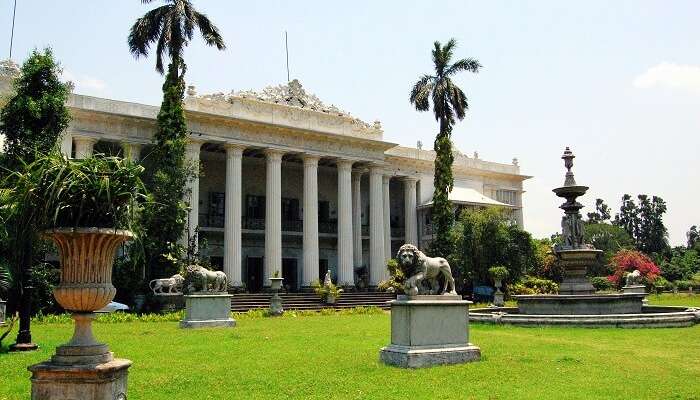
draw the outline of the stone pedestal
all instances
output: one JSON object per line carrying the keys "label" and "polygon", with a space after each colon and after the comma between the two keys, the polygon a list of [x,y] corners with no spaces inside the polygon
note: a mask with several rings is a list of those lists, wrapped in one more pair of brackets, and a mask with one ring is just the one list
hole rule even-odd
{"label": "stone pedestal", "polygon": [[270,300],[270,314],[278,316],[284,314],[283,303],[282,299],[279,295],[277,291],[276,290]]}
{"label": "stone pedestal", "polygon": [[595,289],[586,277],[586,272],[589,266],[594,265],[602,253],[601,250],[584,248],[580,249],[575,249],[555,250],[558,262],[564,269],[564,277],[559,289],[559,294],[566,295],[591,295],[595,293]]}
{"label": "stone pedestal", "polygon": [[186,310],[185,319],[180,322],[180,328],[186,328],[219,327],[235,327],[235,320],[230,318],[231,300],[232,296],[226,293],[196,293],[184,296]]}
{"label": "stone pedestal", "polygon": [[624,294],[647,294],[645,285],[631,285],[629,286],[623,286],[622,290]]}
{"label": "stone pedestal", "polygon": [[391,344],[381,349],[380,360],[387,364],[405,368],[415,368],[462,363],[480,360],[480,348],[469,343],[468,314],[469,301],[462,300],[461,296],[453,295],[412,296],[400,296],[391,303]]}
{"label": "stone pedestal", "polygon": [[60,365],[50,362],[46,362],[30,366],[28,369],[32,374],[31,380],[32,384],[31,400],[55,400],[78,399],[105,400],[127,400],[127,378],[128,368],[132,365],[131,361],[122,359],[114,359],[105,363],[90,365]]}

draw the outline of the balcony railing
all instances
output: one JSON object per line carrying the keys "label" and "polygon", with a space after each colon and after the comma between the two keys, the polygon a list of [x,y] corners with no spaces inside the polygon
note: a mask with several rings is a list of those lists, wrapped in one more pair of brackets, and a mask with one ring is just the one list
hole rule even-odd
{"label": "balcony railing", "polygon": [[224,216],[220,215],[211,215],[204,213],[203,214],[199,214],[198,225],[202,227],[219,228],[224,228]]}
{"label": "balcony railing", "polygon": [[337,222],[331,221],[327,222],[319,222],[319,232],[321,233],[332,234],[336,234],[337,232]]}
{"label": "balcony railing", "polygon": [[282,231],[295,232],[302,232],[303,230],[303,221],[301,220],[282,220]]}
{"label": "balcony railing", "polygon": [[[199,226],[210,228],[224,228],[224,216],[209,215],[204,213],[199,215]],[[248,230],[265,230],[265,219],[259,218],[253,218],[243,217],[242,222],[242,228]],[[303,220],[282,220],[282,231],[291,232],[303,232]],[[337,222],[333,221],[329,221],[327,222],[319,222],[319,232],[329,234],[337,234]],[[362,226],[363,235],[368,235],[369,226]]]}
{"label": "balcony railing", "polygon": [[243,220],[243,229],[252,230],[264,230],[265,228],[265,219],[257,218],[252,218],[244,217]]}

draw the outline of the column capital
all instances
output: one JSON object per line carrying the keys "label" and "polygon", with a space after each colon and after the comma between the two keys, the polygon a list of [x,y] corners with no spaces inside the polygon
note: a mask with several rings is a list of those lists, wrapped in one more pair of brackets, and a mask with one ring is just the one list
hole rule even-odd
{"label": "column capital", "polygon": [[337,159],[336,164],[338,169],[351,169],[354,162],[353,160],[343,159]]}
{"label": "column capital", "polygon": [[223,146],[226,151],[227,154],[242,154],[243,152],[246,148],[246,146],[240,144],[234,143],[225,143]]}
{"label": "column capital", "polygon": [[72,135],[72,139],[77,142],[82,143],[89,144],[93,144],[93,145],[98,142],[98,139],[93,137],[87,136]]}
{"label": "column capital", "polygon": [[205,143],[205,140],[204,140],[197,138],[192,137],[188,137],[187,140],[187,145],[190,146],[200,146]]}
{"label": "column capital", "polygon": [[304,153],[302,156],[303,163],[304,165],[317,166],[319,161],[321,158],[320,156],[313,154]]}
{"label": "column capital", "polygon": [[285,152],[278,149],[268,148],[263,151],[266,156],[269,160],[281,160]]}
{"label": "column capital", "polygon": [[384,184],[388,184],[391,179],[394,176],[392,175],[387,175],[385,172],[382,176],[383,182]]}
{"label": "column capital", "polygon": [[358,181],[361,180],[362,176],[367,172],[365,169],[353,169],[352,172],[352,178],[354,181]]}
{"label": "column capital", "polygon": [[403,176],[399,178],[401,181],[411,183],[411,182],[414,183],[418,182],[419,178],[415,176],[411,176],[409,175],[407,176]]}

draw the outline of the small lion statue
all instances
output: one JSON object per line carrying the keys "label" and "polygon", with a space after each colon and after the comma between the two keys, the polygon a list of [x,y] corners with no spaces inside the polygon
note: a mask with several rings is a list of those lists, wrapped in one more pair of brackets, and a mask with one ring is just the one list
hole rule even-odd
{"label": "small lion statue", "polygon": [[228,280],[224,272],[220,271],[212,271],[198,265],[190,265],[186,267],[185,286],[187,293],[200,292],[226,292],[228,288]]}
{"label": "small lion statue", "polygon": [[627,274],[625,278],[625,282],[626,286],[632,286],[637,285],[640,283],[641,279],[641,274],[639,270],[635,270],[632,272]]}
{"label": "small lion statue", "polygon": [[176,294],[181,293],[184,281],[184,279],[181,274],[176,274],[169,278],[154,279],[150,281],[149,286],[153,293],[157,295],[166,293],[171,294]]}
{"label": "small lion statue", "polygon": [[[407,296],[415,296],[419,294],[425,294],[422,286],[424,280],[429,282],[431,287],[430,294],[435,294],[439,291],[440,294],[447,294],[456,295],[455,282],[448,263],[443,257],[428,257],[415,246],[411,244],[404,244],[400,248],[397,254],[398,263],[402,269],[406,274],[407,278],[404,284],[404,290]],[[441,274],[445,281],[444,287],[440,291],[438,279]]]}

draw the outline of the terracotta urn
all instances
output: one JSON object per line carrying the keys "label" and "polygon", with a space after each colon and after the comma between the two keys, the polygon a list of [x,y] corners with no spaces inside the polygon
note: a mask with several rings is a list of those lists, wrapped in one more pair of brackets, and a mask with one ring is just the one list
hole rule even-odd
{"label": "terracotta urn", "polygon": [[54,296],[60,305],[72,314],[75,324],[75,329],[72,339],[66,344],[58,347],[52,361],[59,364],[91,364],[110,361],[112,357],[106,345],[97,343],[92,333],[92,321],[95,317],[94,311],[101,309],[111,302],[117,291],[111,282],[112,270],[115,254],[119,246],[133,237],[133,232],[108,228],[56,228],[44,232],[44,236],[51,239],[58,249],[61,267],[59,284],[54,290]]}

